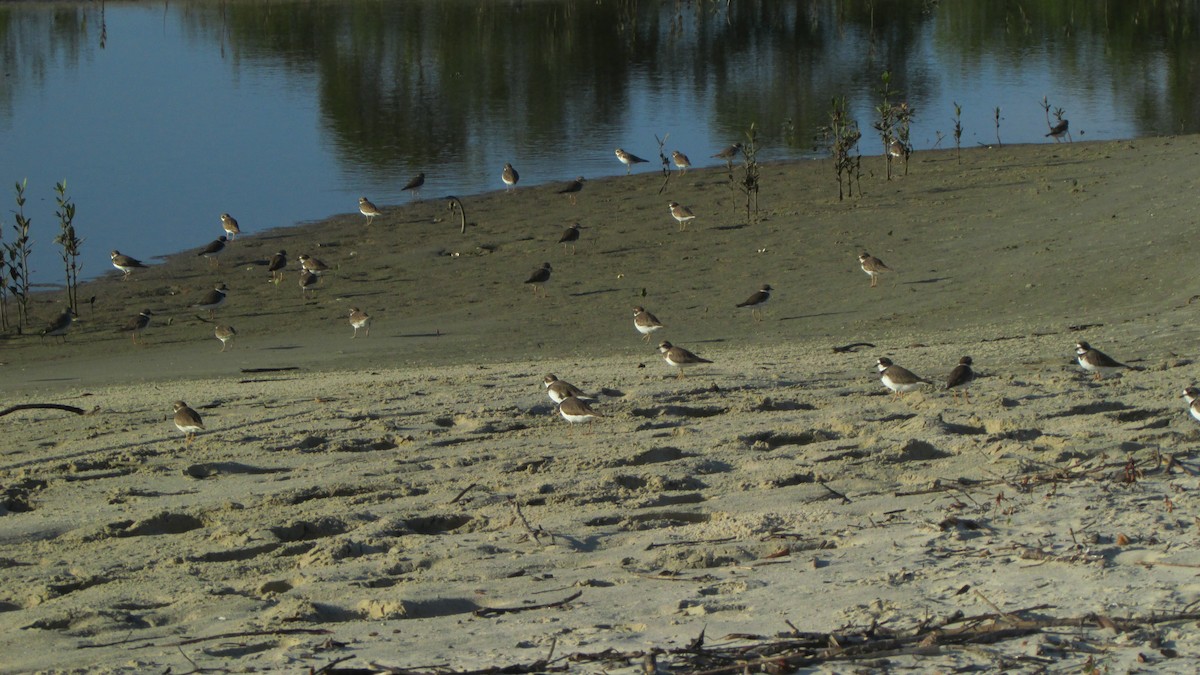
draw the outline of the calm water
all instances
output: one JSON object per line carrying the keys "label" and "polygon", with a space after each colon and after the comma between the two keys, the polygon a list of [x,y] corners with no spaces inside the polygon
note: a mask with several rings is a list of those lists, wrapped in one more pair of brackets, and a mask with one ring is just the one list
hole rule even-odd
{"label": "calm water", "polygon": [[659,153],[655,135],[670,134],[666,150],[682,149],[698,166],[757,123],[762,160],[821,156],[813,141],[834,96],[846,95],[864,131],[863,154],[879,153],[871,123],[882,71],[893,71],[893,88],[917,110],[911,137],[916,148],[952,147],[953,102],[962,104],[963,146],[995,143],[994,109],[1000,105],[1003,143],[1047,142],[1042,97],[1066,111],[1076,141],[1198,131],[1200,127],[1200,12],[1197,1],[1073,0],[878,1],[694,0],[688,3],[623,0],[418,0],[254,1],[221,2],[0,4],[0,214],[5,240],[12,241],[12,182],[29,178],[27,215],[33,217],[36,279],[46,284],[60,281],[53,185],[64,178],[78,209],[76,225],[85,240],[84,278],[111,271],[107,252],[114,248],[144,259],[202,245],[221,234],[219,213],[231,212],[249,233],[355,210],[359,194],[384,205],[408,200],[399,188],[418,171],[428,174],[423,196],[465,195],[503,188],[498,175],[507,160],[521,170],[523,186],[585,175],[590,178],[625,173],[612,154],[617,145],[652,160]]}

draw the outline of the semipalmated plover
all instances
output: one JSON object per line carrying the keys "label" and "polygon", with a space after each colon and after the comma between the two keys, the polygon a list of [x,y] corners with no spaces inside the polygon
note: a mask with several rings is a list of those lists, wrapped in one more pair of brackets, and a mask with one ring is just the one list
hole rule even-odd
{"label": "semipalmated plover", "polygon": [[643,340],[648,342],[652,333],[665,327],[657,317],[640,306],[633,307],[634,317],[634,326],[637,331],[642,334]]}
{"label": "semipalmated plover", "polygon": [[750,308],[752,317],[756,320],[762,321],[759,309],[769,301],[772,288],[769,284],[763,284],[759,291],[755,292],[744,301],[735,306],[739,308]]}
{"label": "semipalmated plover", "polygon": [[214,329],[214,335],[222,344],[221,352],[226,351],[226,346],[237,334],[233,327],[223,324],[217,324]]}
{"label": "semipalmated plover", "polygon": [[180,400],[173,403],[174,415],[173,420],[177,429],[185,434],[186,443],[190,444],[194,439],[196,433],[205,429],[202,419],[199,414],[188,406],[185,402]]}
{"label": "semipalmated plover", "polygon": [[230,241],[234,240],[241,232],[238,221],[229,214],[223,212],[220,216],[222,227]]}
{"label": "semipalmated plover", "polygon": [[713,155],[712,157],[725,161],[730,165],[732,165],[733,160],[742,152],[742,145],[740,142],[733,144],[727,148]]}
{"label": "semipalmated plover", "polygon": [[1062,137],[1066,135],[1070,141],[1069,128],[1069,121],[1065,119],[1061,119],[1056,125],[1055,124],[1045,136],[1054,138],[1056,142],[1060,142]]}
{"label": "semipalmated plover", "polygon": [[1075,351],[1079,365],[1085,370],[1093,374],[1095,381],[1116,373],[1122,369],[1129,368],[1124,364],[1118,362],[1102,352],[1092,347],[1086,342],[1081,341],[1076,344]]}
{"label": "semipalmated plover", "polygon": [[580,176],[562,186],[557,192],[557,194],[565,194],[569,195],[571,204],[576,204],[576,194],[582,190],[585,178]]}
{"label": "semipalmated plover", "polygon": [[894,158],[902,159],[908,155],[910,151],[906,145],[897,139],[891,142],[888,147],[888,154]]}
{"label": "semipalmated plover", "polygon": [[524,283],[531,284],[535,295],[537,294],[539,287],[545,295],[544,285],[549,281],[552,270],[550,263],[546,262],[541,267],[534,270]]}
{"label": "semipalmated plover", "polygon": [[221,235],[202,249],[197,255],[197,257],[205,257],[215,267],[219,266],[218,256],[223,252],[226,247],[227,238],[225,235]]}
{"label": "semipalmated plover", "polygon": [[277,285],[282,281],[283,275],[283,270],[286,268],[287,254],[285,250],[280,250],[271,257],[268,265],[268,269],[272,274],[272,281]]}
{"label": "semipalmated plover", "polygon": [[573,255],[575,252],[575,242],[579,241],[581,225],[578,223],[574,223],[564,230],[558,242],[570,248]]}
{"label": "semipalmated plover", "polygon": [[401,190],[404,191],[410,191],[415,195],[419,195],[420,189],[425,184],[425,174],[422,172],[408,181]]}
{"label": "semipalmated plover", "polygon": [[299,254],[298,259],[303,270],[318,276],[328,273],[331,268],[321,260],[312,257],[306,254]]}
{"label": "semipalmated plover", "polygon": [[882,357],[877,360],[877,366],[883,385],[894,392],[893,396],[898,398],[901,393],[918,389],[924,384],[933,384],[928,380],[920,377],[905,368],[895,365],[889,358]]}
{"label": "semipalmated plover", "polygon": [[360,328],[364,329],[364,335],[369,337],[369,333],[371,317],[357,307],[351,307],[349,313],[349,320],[354,330],[352,339],[357,337],[357,332]]}
{"label": "semipalmated plover", "polygon": [[707,364],[713,362],[703,358],[683,348],[675,346],[667,341],[662,341],[659,346],[659,350],[667,364],[678,369],[678,377],[684,377],[684,370],[689,367],[700,364]]}
{"label": "semipalmated plover", "polygon": [[869,286],[876,287],[878,274],[893,271],[879,259],[871,255],[867,252],[863,251],[858,258],[861,267],[864,272],[869,275],[871,281]]}
{"label": "semipalmated plover", "polygon": [[121,254],[118,250],[113,250],[110,254],[113,266],[123,273],[123,280],[127,280],[133,269],[148,267],[140,261],[132,257]]}
{"label": "semipalmated plover", "polygon": [[506,186],[506,191],[512,191],[519,180],[519,174],[510,163],[505,163],[502,173],[502,180]]}
{"label": "semipalmated plover", "polygon": [[72,325],[76,315],[74,311],[68,307],[44,328],[41,332],[41,337],[61,337],[65,343],[65,336]]}
{"label": "semipalmated plover", "polygon": [[218,283],[213,290],[208,292],[194,307],[198,309],[208,309],[210,318],[215,317],[215,309],[222,305],[226,299],[228,291],[228,287],[223,283]]}
{"label": "semipalmated plover", "polygon": [[947,380],[946,387],[947,390],[953,390],[954,395],[957,399],[958,392],[961,391],[966,402],[970,403],[969,398],[968,387],[975,378],[975,374],[972,368],[973,361],[970,356],[965,356],[960,359],[958,364],[951,372]]}
{"label": "semipalmated plover", "polygon": [[563,380],[558,379],[556,375],[552,374],[547,374],[543,381],[549,397],[556,404],[560,403],[568,397],[573,396],[582,399],[591,399],[585,393],[575,386]]}
{"label": "semipalmated plover", "polygon": [[359,211],[367,218],[367,225],[372,224],[374,218],[383,214],[373,203],[364,196],[359,198]]}
{"label": "semipalmated plover", "polygon": [[676,149],[672,154],[672,159],[674,164],[681,174],[686,172],[691,165],[689,158],[686,155]]}
{"label": "semipalmated plover", "polygon": [[1189,411],[1192,417],[1200,422],[1200,390],[1192,386],[1184,388],[1183,396],[1187,401],[1189,405]]}
{"label": "semipalmated plover", "polygon": [[319,280],[319,276],[307,270],[302,270],[298,278],[298,284],[302,291],[302,295],[307,296],[308,291],[316,291],[315,286]]}
{"label": "semipalmated plover", "polygon": [[621,148],[616,148],[615,153],[616,157],[627,167],[627,175],[629,175],[634,164],[641,163],[645,163],[649,160],[644,159],[626,151]]}
{"label": "semipalmated plover", "polygon": [[145,309],[126,323],[121,330],[125,332],[131,333],[131,337],[134,344],[138,344],[138,339],[142,331],[148,326],[151,317],[153,313],[150,309]]}
{"label": "semipalmated plover", "polygon": [[677,220],[680,232],[686,228],[686,223],[696,217],[690,208],[681,205],[674,201],[669,201],[669,209],[672,217]]}
{"label": "semipalmated plover", "polygon": [[593,419],[603,417],[603,415],[593,410],[586,402],[575,396],[568,396],[559,403],[559,411],[561,416],[569,423],[578,423],[591,421]]}

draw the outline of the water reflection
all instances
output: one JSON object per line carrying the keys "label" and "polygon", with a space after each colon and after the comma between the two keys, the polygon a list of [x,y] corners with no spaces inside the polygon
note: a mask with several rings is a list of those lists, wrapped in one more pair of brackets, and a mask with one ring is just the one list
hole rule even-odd
{"label": "water reflection", "polygon": [[[103,256],[122,235],[146,239],[143,255],[178,250],[211,238],[200,224],[233,210],[243,222],[276,225],[353,209],[360,192],[382,203],[400,202],[403,182],[422,170],[430,176],[426,194],[469,193],[500,188],[499,171],[505,160],[517,163],[526,184],[623,172],[611,153],[617,145],[648,158],[657,155],[654,135],[672,134],[666,151],[679,147],[698,161],[741,136],[755,122],[768,159],[812,156],[814,131],[826,122],[832,97],[845,95],[862,127],[869,130],[882,71],[917,111],[912,137],[917,149],[948,145],[955,100],[963,105],[964,144],[995,142],[993,110],[1000,105],[1004,142],[1041,142],[1046,129],[1041,97],[1066,110],[1077,138],[1107,138],[1198,131],[1197,2],[1151,0],[938,2],[934,0],[757,0],[683,2],[548,0],[517,2],[447,0],[243,1],[233,2],[0,4],[0,150],[11,181],[29,175],[31,187],[67,178],[75,188],[83,232],[91,225],[89,273],[104,271]],[[122,217],[143,194],[171,194],[176,207],[151,228]],[[134,132],[120,107],[154,106],[154,117],[138,117]],[[53,252],[42,246],[39,275],[51,279]],[[196,159],[224,149],[227,161]],[[113,155],[126,167],[114,184]],[[877,152],[869,136],[863,152]],[[52,208],[39,219],[47,227]]]}

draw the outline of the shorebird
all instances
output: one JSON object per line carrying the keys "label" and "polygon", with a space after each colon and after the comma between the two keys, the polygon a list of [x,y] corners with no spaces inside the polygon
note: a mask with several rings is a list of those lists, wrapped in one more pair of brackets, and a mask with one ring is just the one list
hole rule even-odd
{"label": "shorebird", "polygon": [[68,307],[41,331],[41,337],[61,337],[65,343],[65,336],[72,325],[76,315],[74,311]]}
{"label": "shorebird", "polygon": [[909,148],[898,139],[891,142],[888,147],[888,154],[894,158],[902,159],[906,157],[910,152]]}
{"label": "shorebird", "polygon": [[688,157],[680,151],[676,150],[672,152],[672,159],[674,164],[681,174],[686,173],[687,169],[691,167],[691,163]]}
{"label": "shorebird", "polygon": [[150,309],[144,309],[139,314],[132,318],[122,327],[121,332],[130,332],[133,344],[138,344],[138,339],[143,330],[148,326],[151,317],[153,313]]}
{"label": "shorebird", "polygon": [[1192,417],[1200,422],[1200,390],[1193,386],[1189,386],[1184,389],[1182,397],[1187,400],[1189,407],[1189,411]]}
{"label": "shorebird", "polygon": [[703,358],[683,348],[675,346],[667,341],[662,341],[659,346],[659,350],[667,364],[677,369],[679,378],[683,378],[685,369],[695,365],[712,363],[712,361]]}
{"label": "shorebird", "polygon": [[1099,380],[1129,367],[1124,364],[1118,362],[1102,352],[1092,347],[1086,342],[1081,341],[1076,344],[1075,351],[1078,363],[1084,370],[1093,374],[1093,379]]}
{"label": "shorebird", "polygon": [[569,423],[577,423],[588,422],[596,418],[604,417],[603,415],[593,410],[586,402],[575,396],[568,396],[559,403],[559,411],[561,416]]}
{"label": "shorebird", "polygon": [[226,247],[227,237],[222,235],[215,240],[211,242],[198,253],[196,257],[205,257],[215,267],[219,267],[219,263],[218,256],[223,252]]}
{"label": "shorebird", "polygon": [[573,255],[575,252],[575,243],[580,239],[580,230],[582,226],[578,223],[574,223],[564,230],[558,242],[564,245],[564,247],[569,246]]}
{"label": "shorebird", "polygon": [[268,266],[268,270],[272,275],[272,282],[277,285],[282,281],[283,275],[283,270],[286,268],[287,254],[285,250],[280,250],[271,257]]}
{"label": "shorebird", "polygon": [[731,168],[733,160],[742,152],[742,145],[740,142],[733,144],[727,148],[713,155],[712,157],[725,161]]}
{"label": "shorebird", "polygon": [[635,329],[642,334],[642,339],[648,342],[652,333],[665,327],[653,314],[647,311],[642,306],[636,306],[633,308]]}
{"label": "shorebird", "polygon": [[367,225],[372,224],[374,218],[383,214],[373,203],[364,196],[359,198],[359,210],[367,219]]}
{"label": "shorebird", "polygon": [[357,337],[357,332],[360,328],[364,328],[364,336],[369,338],[369,333],[371,317],[356,307],[351,307],[349,313],[349,319],[354,331],[352,339]]}
{"label": "shorebird", "polygon": [[307,292],[316,290],[314,287],[319,280],[319,276],[316,274],[308,270],[302,270],[298,279],[298,283],[302,291],[302,296],[307,297]]}
{"label": "shorebird", "polygon": [[770,294],[773,289],[770,285],[764,284],[759,291],[755,292],[744,301],[735,306],[739,308],[748,307],[751,309],[751,317],[758,321],[762,320],[759,310],[762,306],[766,304],[770,298]]}
{"label": "shorebird", "polygon": [[519,174],[510,163],[505,163],[501,177],[506,187],[506,191],[512,191],[519,180]]}
{"label": "shorebird", "polygon": [[134,269],[148,267],[139,260],[129,256],[121,254],[118,250],[113,250],[110,255],[114,267],[123,273],[123,280],[127,280]]}
{"label": "shorebird", "polygon": [[918,389],[924,384],[933,384],[928,380],[920,377],[905,368],[895,365],[889,358],[882,357],[877,360],[877,368],[880,374],[883,385],[893,391],[893,398],[898,398],[901,393]]}
{"label": "shorebird", "polygon": [[1061,142],[1062,136],[1067,136],[1068,140],[1072,140],[1069,131],[1069,121],[1065,119],[1061,119],[1056,125],[1055,124],[1045,136],[1054,138],[1055,142]]}
{"label": "shorebird", "polygon": [[627,169],[627,176],[631,173],[632,165],[639,163],[645,163],[649,160],[644,159],[626,151],[621,148],[616,148],[615,154],[619,161],[626,165]]}
{"label": "shorebird", "polygon": [[193,442],[196,433],[205,429],[202,419],[198,413],[192,409],[183,401],[179,400],[174,402],[173,406],[174,414],[173,420],[176,427],[185,434],[186,443],[189,445]]}
{"label": "shorebird", "polygon": [[582,190],[585,178],[580,176],[565,184],[562,188],[557,191],[558,194],[568,194],[570,199],[571,204],[576,204],[576,194]]}
{"label": "shorebird", "polygon": [[554,403],[558,404],[567,398],[572,396],[582,399],[591,399],[584,392],[575,386],[567,382],[557,378],[555,374],[547,374],[543,380],[548,396]]}
{"label": "shorebird", "polygon": [[208,310],[210,319],[215,316],[215,309],[222,305],[225,301],[228,293],[228,288],[224,283],[220,283],[215,286],[214,290],[208,292],[199,302],[194,305],[195,308]]}
{"label": "shorebird", "polygon": [[973,361],[970,356],[965,356],[960,359],[958,364],[951,372],[947,380],[946,387],[947,390],[952,390],[956,399],[959,391],[963,392],[964,400],[970,404],[968,386],[972,383],[975,378],[975,374],[972,368]]}
{"label": "shorebird", "polygon": [[861,267],[864,272],[870,276],[871,281],[870,286],[877,287],[877,278],[879,274],[893,271],[879,259],[871,255],[867,252],[863,251],[858,258]]}
{"label": "shorebird", "polygon": [[314,258],[306,254],[299,254],[298,259],[303,270],[318,276],[328,273],[331,270],[329,266],[319,259]]}
{"label": "shorebird", "polygon": [[241,233],[239,225],[237,220],[227,213],[222,213],[220,216],[222,227],[231,242],[237,235]]}
{"label": "shorebird", "polygon": [[552,269],[550,263],[546,262],[541,267],[536,269],[532,272],[524,283],[533,285],[532,286],[535,297],[540,287],[544,296],[546,293],[544,286],[549,280],[551,275]]}
{"label": "shorebird", "polygon": [[411,191],[415,196],[420,194],[420,188],[425,184],[425,175],[423,172],[409,180],[407,184],[400,190],[405,191]]}
{"label": "shorebird", "polygon": [[221,352],[226,351],[226,346],[237,334],[233,327],[223,324],[217,324],[214,329],[214,335],[222,344]]}
{"label": "shorebird", "polygon": [[696,217],[690,208],[683,206],[674,201],[670,201],[668,205],[673,218],[677,220],[678,226],[680,231],[686,230],[686,223]]}

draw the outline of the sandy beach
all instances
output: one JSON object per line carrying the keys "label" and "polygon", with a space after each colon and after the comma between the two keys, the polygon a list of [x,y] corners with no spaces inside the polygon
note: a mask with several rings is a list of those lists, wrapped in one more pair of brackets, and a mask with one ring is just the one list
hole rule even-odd
{"label": "sandy beach", "polygon": [[[882,158],[865,158],[860,196],[840,202],[830,163],[763,164],[757,222],[723,168],[664,177],[654,172],[586,181],[574,204],[552,184],[464,198],[467,231],[441,198],[386,205],[371,225],[349,203],[344,217],[288,227],[247,222],[215,266],[195,253],[221,231],[198,233],[194,248],[122,279],[116,271],[81,288],[81,317],[64,339],[9,335],[0,340],[1,407],[52,402],[84,410],[27,409],[0,416],[0,672],[482,672],[691,673],[1004,670],[1019,672],[1192,672],[1200,651],[1199,425],[1179,396],[1200,378],[1194,254],[1200,137],[1126,140],[915,153],[907,174],[885,181]],[[580,387],[603,417],[568,426],[541,385],[549,372]],[[1074,345],[1083,339],[1130,367],[1097,382],[1074,362]],[[897,397],[879,382],[875,359],[887,357],[934,383]],[[679,377],[657,352],[664,339],[711,360]],[[975,360],[969,403],[943,387],[947,375],[963,355]],[[174,400],[194,407],[206,426],[190,444],[171,421]],[[309,292],[299,287],[296,258],[303,252],[332,267]],[[633,328],[633,306],[645,306],[666,325],[645,341]],[[872,289],[856,257],[867,250],[891,267]],[[219,282],[231,290],[213,319],[195,304]],[[154,313],[138,344],[119,328],[144,308]],[[764,283],[775,289],[757,318],[739,304]],[[273,284],[266,262],[279,249],[290,258],[282,283]],[[60,312],[60,297],[37,297],[38,327]],[[370,334],[351,338],[350,307],[371,315]],[[523,282],[547,261],[553,270],[543,292]],[[680,230],[667,202],[688,206],[697,216]],[[557,240],[573,222],[583,226],[574,251]],[[237,330],[226,351],[212,333],[218,323]]]}

